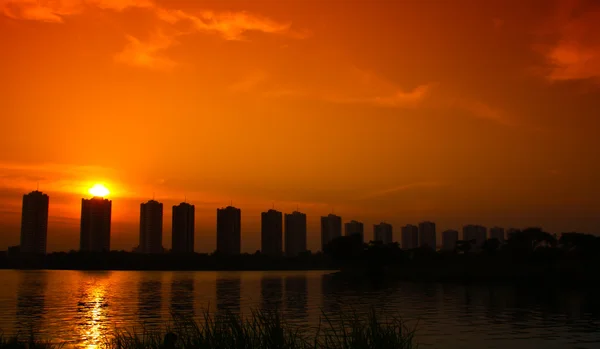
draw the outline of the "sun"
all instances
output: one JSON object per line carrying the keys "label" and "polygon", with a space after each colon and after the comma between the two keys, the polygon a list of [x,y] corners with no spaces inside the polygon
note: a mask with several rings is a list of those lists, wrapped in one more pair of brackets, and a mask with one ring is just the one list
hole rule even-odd
{"label": "sun", "polygon": [[109,191],[104,185],[100,184],[96,184],[91,188],[89,189],[89,193],[96,197],[103,197],[107,196],[110,192]]}

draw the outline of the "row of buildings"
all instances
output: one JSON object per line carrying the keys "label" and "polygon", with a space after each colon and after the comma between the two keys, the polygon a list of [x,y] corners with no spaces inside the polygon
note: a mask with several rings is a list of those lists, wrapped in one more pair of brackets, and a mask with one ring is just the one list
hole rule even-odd
{"label": "row of buildings", "polygon": [[[307,227],[306,214],[297,211],[287,214],[271,209],[261,214],[261,252],[268,255],[278,256],[284,254],[288,256],[295,256],[307,250]],[[80,251],[99,252],[110,251],[112,201],[101,197],[94,197],[90,199],[82,199],[80,230]],[[21,252],[46,254],[49,196],[39,191],[35,191],[23,196],[20,248]],[[140,205],[139,245],[135,251],[142,253],[163,253],[163,204],[153,199]],[[439,247],[437,241],[436,225],[432,222],[422,222],[417,226],[409,224],[401,228],[400,246],[405,249],[424,247],[448,249],[454,249],[459,238],[459,233],[455,230],[447,230],[441,233],[442,243]],[[241,210],[232,206],[217,209],[217,252],[226,255],[241,254]],[[172,253],[190,253],[194,251],[195,222],[195,206],[185,202],[172,207]],[[329,242],[342,235],[342,217],[332,214],[321,218],[321,250]],[[475,248],[480,247],[488,237],[487,228],[477,225],[468,225],[463,228],[463,240],[475,240]],[[383,222],[373,226],[373,241],[390,243],[395,242],[392,225]],[[364,242],[364,223],[353,220],[343,225],[345,236],[357,235]],[[504,241],[505,235],[504,228],[491,228],[489,237]]]}

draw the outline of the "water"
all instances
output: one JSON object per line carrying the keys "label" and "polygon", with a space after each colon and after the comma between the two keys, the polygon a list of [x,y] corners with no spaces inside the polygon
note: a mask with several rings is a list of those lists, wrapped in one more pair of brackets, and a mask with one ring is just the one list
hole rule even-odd
{"label": "water", "polygon": [[507,286],[401,283],[378,285],[363,282],[349,283],[322,271],[292,272],[91,272],[69,271],[24,271],[0,270],[0,329],[6,334],[35,332],[53,340],[68,341],[71,345],[92,348],[101,343],[103,335],[117,329],[161,328],[173,313],[200,317],[204,309],[219,311],[226,309],[245,313],[251,308],[279,308],[288,321],[305,327],[316,326],[322,311],[331,315],[350,306],[357,312],[365,311],[371,306],[401,316],[411,324],[418,326],[417,339],[421,347],[446,349],[495,348],[597,348],[600,343],[600,302],[595,291],[535,289]]}

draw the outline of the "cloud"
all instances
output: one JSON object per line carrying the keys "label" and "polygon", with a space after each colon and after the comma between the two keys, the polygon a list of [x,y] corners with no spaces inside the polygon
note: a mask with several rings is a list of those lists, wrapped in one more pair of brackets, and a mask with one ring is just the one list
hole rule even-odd
{"label": "cloud", "polygon": [[254,89],[267,79],[268,75],[263,71],[254,71],[229,86],[230,91],[235,92],[248,92]]}
{"label": "cloud", "polygon": [[101,9],[109,10],[122,11],[128,8],[154,8],[155,6],[152,1],[146,0],[82,0],[88,4],[95,6]]}
{"label": "cloud", "polygon": [[128,43],[125,48],[114,56],[115,61],[129,65],[158,70],[168,71],[172,69],[176,66],[175,62],[161,54],[161,52],[170,47],[174,42],[174,38],[165,35],[161,33],[157,33],[148,40],[146,41],[142,41],[135,37],[128,35],[126,37]]}
{"label": "cloud", "polygon": [[339,95],[340,94],[324,98],[331,102],[345,104],[368,104],[378,106],[397,108],[412,108],[416,107],[429,95],[431,90],[436,84],[431,83],[418,86],[413,89],[408,91],[400,90],[400,89],[385,95],[372,96],[368,95],[361,97],[350,97]]}
{"label": "cloud", "polygon": [[[215,12],[206,10],[195,12],[190,12],[179,9],[166,9],[149,0],[0,0],[0,12],[11,19],[30,20],[52,23],[64,23],[65,17],[82,14],[87,7],[120,12],[130,8],[138,8],[145,9],[155,14],[156,18],[156,31],[165,32],[181,22],[188,24],[190,29],[184,34],[190,34],[202,32],[218,34],[227,40],[243,40],[245,32],[258,32],[283,35],[299,39],[305,38],[307,33],[292,30],[289,22],[283,23],[255,14],[244,11]],[[167,57],[160,54],[174,43],[174,37],[169,37],[163,34],[153,36],[149,41],[143,41],[131,35],[126,35],[128,43],[121,53],[115,54],[115,60],[126,64],[160,70],[170,70],[175,66],[175,62]]]}
{"label": "cloud", "polygon": [[454,101],[454,106],[460,109],[464,110],[468,112],[475,117],[491,121],[507,126],[514,126],[514,120],[508,116],[506,112],[498,108],[495,108],[485,103],[478,101],[461,99]]}
{"label": "cloud", "polygon": [[362,200],[380,197],[386,196],[391,194],[395,194],[397,193],[420,188],[431,188],[440,187],[444,185],[440,182],[434,181],[427,181],[423,182],[418,182],[407,184],[401,185],[372,192],[366,194],[359,198]]}
{"label": "cloud", "polygon": [[0,188],[14,188],[27,191],[35,189],[38,184],[41,190],[48,190],[56,192],[74,193],[85,193],[94,180],[101,180],[104,178],[110,178],[115,176],[115,171],[109,168],[94,166],[86,166],[67,164],[40,164],[32,165],[24,164],[4,163],[0,165]]}
{"label": "cloud", "polygon": [[436,188],[444,186],[444,184],[440,182],[436,181],[428,181],[424,182],[418,182],[400,185],[393,187],[375,191],[367,193],[359,197],[355,200],[367,200],[384,197],[408,191],[419,189],[432,188]]}
{"label": "cloud", "polygon": [[6,16],[13,19],[29,20],[53,23],[63,23],[63,17],[80,13],[82,9],[80,0],[59,0],[55,1],[45,0],[0,0],[0,11]]}
{"label": "cloud", "polygon": [[553,44],[547,45],[534,45],[534,50],[541,52],[546,58],[548,66],[543,71],[547,78],[552,81],[595,79],[600,79],[600,26],[600,7],[598,2],[584,1],[559,1],[556,10],[555,16],[546,24],[540,34],[551,35],[557,38]]}
{"label": "cloud", "polygon": [[367,101],[374,104],[393,107],[404,106],[415,106],[427,96],[435,85],[436,84],[426,84],[418,86],[412,90],[407,92],[400,90],[396,91],[394,94],[387,96],[378,96],[373,98]]}
{"label": "cloud", "polygon": [[291,31],[291,23],[280,23],[265,17],[258,16],[244,11],[240,12],[225,12],[219,13],[211,11],[201,11],[197,14],[193,14],[179,10],[169,10],[158,8],[156,11],[157,16],[162,20],[173,25],[183,21],[189,22],[195,30],[202,32],[213,32],[219,34],[228,40],[240,40],[245,32],[252,31],[276,34],[289,34],[295,37],[302,37],[299,34]]}

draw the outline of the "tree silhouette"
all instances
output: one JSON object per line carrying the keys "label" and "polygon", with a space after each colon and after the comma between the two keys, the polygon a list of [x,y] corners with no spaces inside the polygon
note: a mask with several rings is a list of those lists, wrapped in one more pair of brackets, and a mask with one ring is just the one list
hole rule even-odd
{"label": "tree silhouette", "polygon": [[467,254],[471,251],[472,247],[476,242],[476,240],[472,239],[474,240],[457,240],[456,242],[455,251],[458,253]]}
{"label": "tree silhouette", "polygon": [[500,241],[496,238],[491,238],[493,239],[487,239],[482,246],[482,249],[486,254],[491,255],[495,255],[499,249],[501,245]]}

